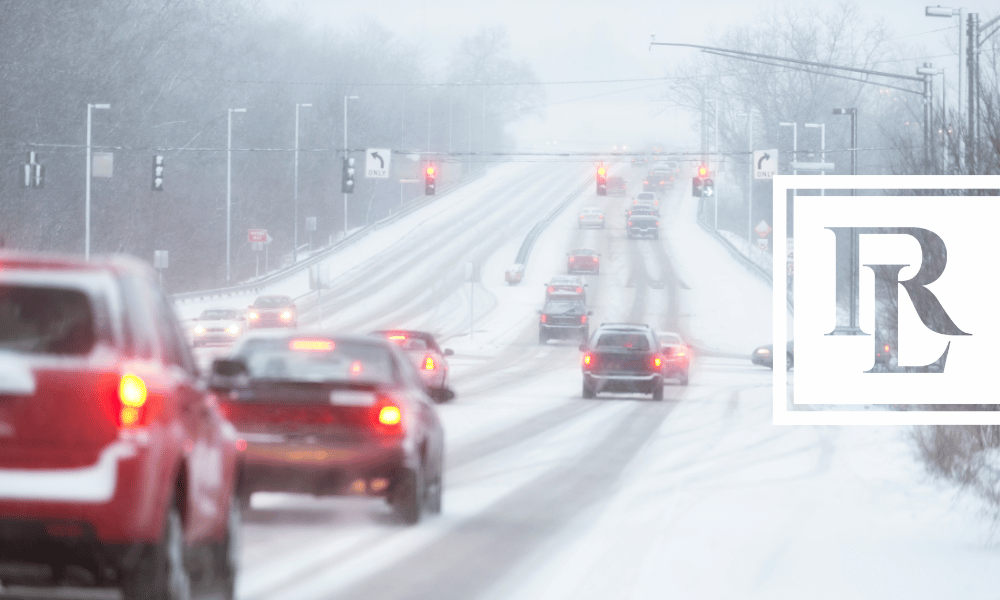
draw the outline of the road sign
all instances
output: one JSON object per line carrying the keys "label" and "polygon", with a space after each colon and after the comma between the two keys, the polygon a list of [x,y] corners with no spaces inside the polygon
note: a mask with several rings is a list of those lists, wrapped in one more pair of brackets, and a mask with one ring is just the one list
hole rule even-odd
{"label": "road sign", "polygon": [[755,179],[773,179],[774,176],[778,169],[778,149],[771,149],[769,150],[758,150],[753,152]]}
{"label": "road sign", "polygon": [[757,240],[757,247],[761,250],[766,250],[768,246],[768,241],[766,238],[762,238]]}
{"label": "road sign", "polygon": [[765,238],[769,235],[772,230],[768,223],[763,220],[755,227],[755,230],[761,238]]}
{"label": "road sign", "polygon": [[366,150],[366,155],[365,178],[388,178],[390,169],[391,149],[370,148]]}
{"label": "road sign", "polygon": [[248,229],[248,241],[252,243],[253,242],[266,242],[269,236],[266,229]]}

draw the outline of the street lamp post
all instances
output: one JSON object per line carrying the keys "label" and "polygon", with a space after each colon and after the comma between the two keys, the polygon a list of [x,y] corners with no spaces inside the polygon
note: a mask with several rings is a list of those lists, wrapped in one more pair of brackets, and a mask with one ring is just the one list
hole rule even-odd
{"label": "street lamp post", "polygon": [[[807,128],[819,128],[821,135],[821,162],[825,164],[825,123],[816,124],[812,123],[806,123],[803,125]],[[821,196],[825,195],[825,189],[821,188]],[[825,171],[821,170],[820,173],[821,175],[825,175]]]}
{"label": "street lamp post", "polygon": [[[705,102],[713,102],[714,124],[715,148],[716,152],[719,152],[718,139],[718,101],[715,99],[706,99]],[[718,231],[718,212],[719,202],[718,185],[716,185],[716,191],[713,198],[714,202],[714,210],[715,230]],[[714,160],[709,158],[708,164],[710,173],[717,178],[717,167]],[[713,156],[709,148],[709,157]]]}
{"label": "street lamp post", "polygon": [[299,111],[300,107],[313,107],[308,103],[296,103],[295,120],[295,141],[294,164],[294,211],[293,256],[293,262],[297,262],[297,253],[298,245],[297,241],[298,227],[298,183],[299,161]]}
{"label": "street lamp post", "polygon": [[753,184],[754,178],[753,155],[753,145],[752,141],[753,127],[753,113],[749,111],[743,112],[736,112],[737,116],[748,116],[748,134],[749,168],[748,191],[748,241],[749,247],[748,252],[753,248],[752,200]]}
{"label": "street lamp post", "polygon": [[[347,101],[350,99],[358,99],[358,96],[344,96],[344,122],[343,126],[344,136],[344,157],[347,158],[348,151],[347,142]],[[346,240],[347,234],[347,220],[348,216],[347,207],[347,194],[343,193],[343,236]]]}
{"label": "street lamp post", "polygon": [[[793,133],[793,139],[792,162],[797,161],[797,122],[780,122],[778,126],[792,127]],[[793,168],[793,175],[797,175],[797,170]],[[795,190],[793,190],[793,198],[795,193]]]}
{"label": "street lamp post", "polygon": [[87,117],[87,138],[86,161],[85,202],[85,260],[89,260],[90,252],[90,242],[91,184],[91,172],[92,166],[91,162],[92,118],[92,109],[110,109],[110,104],[104,103],[98,104],[88,104]]}
{"label": "street lamp post", "polygon": [[[930,76],[937,75],[942,75],[942,125],[941,129],[942,137],[942,175],[947,173],[946,112],[946,89],[945,70],[942,68],[932,68],[932,63],[924,63],[923,68],[917,68],[917,73]],[[929,82],[933,81],[931,77],[928,77]],[[931,107],[931,115],[934,114]],[[931,87],[931,94],[934,92]]]}
{"label": "street lamp post", "polygon": [[246,113],[246,108],[229,108],[228,113],[227,157],[227,192],[226,215],[226,280],[228,284],[231,280],[231,149],[232,127],[232,113]]}
{"label": "street lamp post", "polygon": [[[957,110],[958,122],[962,123],[962,97],[963,47],[964,37],[962,29],[962,24],[965,19],[965,8],[954,8],[937,6],[933,7],[927,6],[925,9],[925,16],[934,17],[942,17],[949,18],[955,16],[959,16],[958,33],[958,59]],[[962,156],[961,147],[959,147],[958,154],[958,167],[960,172],[962,169],[961,164]],[[943,111],[948,110],[944,105]],[[942,80],[942,88],[945,84]],[[947,121],[946,117],[943,123]],[[961,137],[959,142],[961,145]]]}

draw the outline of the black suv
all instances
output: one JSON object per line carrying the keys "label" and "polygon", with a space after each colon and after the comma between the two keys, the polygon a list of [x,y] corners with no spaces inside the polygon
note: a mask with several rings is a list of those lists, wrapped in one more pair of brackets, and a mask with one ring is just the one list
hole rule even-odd
{"label": "black suv", "polygon": [[582,393],[583,398],[593,398],[601,392],[651,393],[654,400],[663,400],[663,358],[660,354],[660,345],[656,334],[648,325],[623,323],[602,324],[595,332],[588,343],[579,347],[585,353],[582,360],[582,372],[583,376]]}
{"label": "black suv", "polygon": [[552,299],[546,301],[543,309],[538,311],[539,316],[539,344],[545,344],[551,338],[578,338],[586,341],[589,336],[589,317],[594,312],[586,310],[586,305],[578,299]]}

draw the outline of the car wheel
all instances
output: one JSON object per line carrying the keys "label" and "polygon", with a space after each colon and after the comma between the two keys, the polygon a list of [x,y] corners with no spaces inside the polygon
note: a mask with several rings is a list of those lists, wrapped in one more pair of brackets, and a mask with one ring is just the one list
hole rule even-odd
{"label": "car wheel", "polygon": [[431,514],[440,514],[442,510],[442,505],[443,485],[442,481],[443,477],[443,466],[439,461],[437,474],[434,480],[427,487],[426,505],[427,511]]}
{"label": "car wheel", "polygon": [[654,380],[652,392],[652,399],[656,401],[661,401],[664,395],[663,388],[663,384],[662,380]]}
{"label": "car wheel", "polygon": [[175,498],[169,506],[164,524],[162,538],[155,544],[145,550],[135,566],[123,574],[122,595],[127,600],[191,600],[191,580],[186,565],[186,551],[184,539],[183,524]]}
{"label": "car wheel", "polygon": [[585,399],[591,399],[595,398],[596,394],[595,390],[584,380],[582,387],[582,397]]}
{"label": "car wheel", "polygon": [[225,538],[216,551],[215,581],[225,600],[233,600],[235,596],[235,584],[240,562],[242,522],[242,501],[235,492],[230,501],[230,506],[227,521]]}
{"label": "car wheel", "polygon": [[791,370],[793,368],[793,364],[794,358],[793,360],[793,355],[789,353],[788,355],[787,353],[787,370]]}
{"label": "car wheel", "polygon": [[397,520],[406,525],[415,525],[420,519],[424,494],[422,482],[422,474],[420,470],[404,469],[401,475],[395,484],[392,496],[392,507]]}

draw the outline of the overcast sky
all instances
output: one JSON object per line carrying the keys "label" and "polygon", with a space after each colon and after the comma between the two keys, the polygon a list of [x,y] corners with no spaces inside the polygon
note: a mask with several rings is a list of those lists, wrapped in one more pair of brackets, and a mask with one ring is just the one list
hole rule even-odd
{"label": "overcast sky", "polygon": [[[293,10],[308,14],[312,22],[341,27],[354,18],[373,18],[403,38],[421,44],[433,65],[443,65],[454,43],[485,25],[505,24],[511,39],[513,57],[528,60],[542,82],[662,77],[669,66],[694,57],[696,50],[656,47],[649,49],[650,34],[656,34],[657,40],[705,44],[711,32],[750,20],[764,7],[819,7],[819,1],[800,0],[778,3],[713,0],[674,2],[663,0],[626,0],[618,3],[605,0],[508,0],[504,2],[483,2],[475,0],[375,0],[362,4],[331,0],[263,0],[277,12]],[[564,144],[634,144],[653,139],[667,139],[689,146],[697,143],[697,136],[691,126],[694,115],[670,110],[657,116],[652,99],[663,94],[665,83],[635,82],[630,83],[547,85],[549,107],[545,119],[529,119],[511,129],[524,147],[557,140]],[[945,55],[944,35],[957,40],[958,30],[933,31],[956,26],[958,19],[924,17],[925,2],[901,0],[877,0],[860,4],[868,19],[884,18],[896,36],[914,47],[915,56],[948,70],[946,77],[954,83],[958,57]],[[976,1],[964,7],[986,16],[992,7],[990,3]]]}

